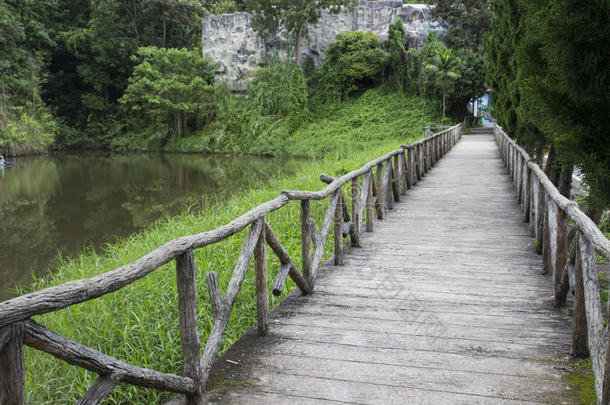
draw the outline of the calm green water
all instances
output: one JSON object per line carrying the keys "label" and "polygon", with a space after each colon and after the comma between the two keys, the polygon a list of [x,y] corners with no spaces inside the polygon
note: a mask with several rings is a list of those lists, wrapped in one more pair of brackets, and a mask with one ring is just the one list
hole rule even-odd
{"label": "calm green water", "polygon": [[55,153],[44,156],[11,158],[18,166],[0,170],[0,301],[14,297],[16,285],[27,285],[33,274],[42,275],[54,268],[59,256],[68,257],[88,248],[98,248],[120,237],[142,230],[166,215],[174,215],[186,208],[197,209],[207,202],[221,200],[239,190],[261,184],[267,178],[293,173],[298,165],[298,161],[257,157],[181,154],[151,154],[123,155],[87,152],[83,153]]}

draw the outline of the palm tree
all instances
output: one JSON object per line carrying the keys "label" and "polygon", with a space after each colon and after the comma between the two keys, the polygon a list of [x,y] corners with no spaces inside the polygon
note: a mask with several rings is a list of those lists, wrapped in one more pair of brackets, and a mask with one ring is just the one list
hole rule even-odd
{"label": "palm tree", "polygon": [[435,55],[427,61],[424,67],[427,70],[434,73],[436,86],[440,88],[442,92],[443,118],[446,116],[446,95],[453,81],[459,78],[461,74],[460,69],[461,59],[453,54],[451,49],[446,49],[441,51],[437,50]]}

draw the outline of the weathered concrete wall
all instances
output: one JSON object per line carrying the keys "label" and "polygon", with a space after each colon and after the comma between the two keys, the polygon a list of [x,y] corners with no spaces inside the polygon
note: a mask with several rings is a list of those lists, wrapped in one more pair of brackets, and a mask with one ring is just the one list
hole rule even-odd
{"label": "weathered concrete wall", "polygon": [[[312,57],[319,68],[324,58],[324,50],[333,42],[338,33],[349,31],[372,31],[383,40],[387,38],[389,24],[400,18],[403,22],[412,46],[419,46],[424,42],[428,32],[432,29],[440,29],[439,24],[427,20],[428,5],[404,5],[402,0],[370,1],[361,0],[355,9],[337,14],[324,13],[319,23],[308,28],[309,34],[302,46],[301,52],[303,62],[308,57]],[[219,77],[233,83],[237,89],[244,86],[243,79],[246,74],[257,68],[265,52],[277,52],[281,55],[286,55],[290,47],[290,37],[283,31],[264,42],[251,28],[252,15],[247,12],[221,15],[204,15],[202,21],[202,46],[203,54],[218,62],[219,66],[217,73]]]}

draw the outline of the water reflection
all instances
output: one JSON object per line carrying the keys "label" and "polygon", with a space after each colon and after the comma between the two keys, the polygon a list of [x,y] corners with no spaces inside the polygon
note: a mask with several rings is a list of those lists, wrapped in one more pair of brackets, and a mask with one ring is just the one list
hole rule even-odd
{"label": "water reflection", "polygon": [[143,229],[165,214],[175,214],[185,207],[197,207],[206,202],[221,200],[237,190],[260,183],[265,179],[294,171],[298,163],[291,160],[268,159],[259,157],[177,154],[159,154],[123,155],[91,153],[66,154],[58,153],[44,156],[11,159],[18,165],[0,172],[0,301],[12,297],[16,283],[23,284],[31,280],[32,274],[42,274],[53,267],[59,254],[65,257],[76,253],[89,246],[98,247],[115,239]]}

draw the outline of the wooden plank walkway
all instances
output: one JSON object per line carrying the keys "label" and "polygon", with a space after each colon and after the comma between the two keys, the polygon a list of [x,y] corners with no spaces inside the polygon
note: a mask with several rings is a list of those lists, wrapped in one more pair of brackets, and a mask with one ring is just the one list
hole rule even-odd
{"label": "wooden plank walkway", "polygon": [[382,222],[375,223],[375,232],[362,235],[362,247],[346,251],[344,267],[324,266],[318,279],[315,294],[305,297],[295,292],[273,311],[269,324],[269,336],[260,339],[252,327],[215,365],[207,388],[209,403],[286,404],[348,403],[367,404],[461,404],[570,403],[564,377],[572,330],[567,315],[553,307],[552,284],[548,277],[541,276],[541,257],[534,253],[533,242],[518,206],[515,193],[490,135],[468,135],[419,182]]}

